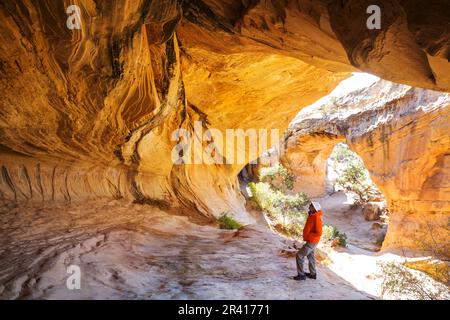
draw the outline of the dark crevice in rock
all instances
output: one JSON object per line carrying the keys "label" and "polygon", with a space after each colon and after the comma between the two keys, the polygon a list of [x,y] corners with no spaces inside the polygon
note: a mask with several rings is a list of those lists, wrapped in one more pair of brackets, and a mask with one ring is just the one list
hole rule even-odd
{"label": "dark crevice in rock", "polygon": [[182,2],[183,14],[186,19],[205,28],[210,29],[219,29],[227,33],[232,34],[234,33],[232,24],[230,21],[226,21],[221,17],[216,15],[210,7],[205,4],[203,0],[183,0]]}
{"label": "dark crevice in rock", "polygon": [[15,189],[14,185],[6,167],[4,166],[2,166],[2,176],[3,180],[11,190],[14,194],[14,200],[17,201],[17,193]]}

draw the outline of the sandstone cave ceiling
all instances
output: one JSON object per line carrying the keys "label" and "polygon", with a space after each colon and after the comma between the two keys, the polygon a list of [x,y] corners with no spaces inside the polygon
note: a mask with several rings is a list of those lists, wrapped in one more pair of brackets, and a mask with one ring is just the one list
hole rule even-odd
{"label": "sandstone cave ceiling", "polygon": [[213,128],[278,128],[283,131],[298,111],[328,93],[353,71],[362,70],[395,82],[440,91],[450,91],[450,36],[449,32],[450,6],[449,1],[380,1],[382,29],[370,31],[366,25],[368,7],[373,1],[356,0],[342,1],[211,1],[75,1],[81,10],[81,30],[71,30],[66,27],[68,1],[35,0],[7,1],[0,3],[0,67],[1,75],[0,126],[2,161],[2,196],[7,199],[72,200],[101,196],[129,197],[136,200],[191,207],[205,213],[222,210],[225,204],[243,213],[242,201],[235,199],[235,177],[243,165],[219,166],[172,166],[170,155],[173,144],[169,137],[175,128],[191,128],[194,121],[199,120]]}

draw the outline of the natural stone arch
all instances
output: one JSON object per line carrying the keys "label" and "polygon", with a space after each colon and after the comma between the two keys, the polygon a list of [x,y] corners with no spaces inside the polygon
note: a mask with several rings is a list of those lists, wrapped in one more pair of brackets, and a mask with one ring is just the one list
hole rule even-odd
{"label": "natural stone arch", "polygon": [[[291,126],[287,131],[281,150],[281,161],[289,168],[305,165],[305,168],[294,169],[300,172],[303,186],[318,186],[312,196],[325,194],[325,184],[320,184],[319,179],[325,181],[325,162],[335,144],[345,140],[351,150],[361,157],[374,182],[385,196],[391,215],[389,228],[383,247],[402,248],[417,248],[418,235],[426,232],[429,223],[433,224],[435,240],[445,244],[449,236],[448,225],[448,218],[450,211],[450,196],[448,183],[450,175],[448,154],[450,139],[448,134],[450,119],[450,95],[398,85],[381,80],[364,90],[355,92],[338,100],[342,108],[356,111],[344,117],[334,116],[326,118],[308,117]],[[295,162],[296,158],[302,160],[298,166]]]}

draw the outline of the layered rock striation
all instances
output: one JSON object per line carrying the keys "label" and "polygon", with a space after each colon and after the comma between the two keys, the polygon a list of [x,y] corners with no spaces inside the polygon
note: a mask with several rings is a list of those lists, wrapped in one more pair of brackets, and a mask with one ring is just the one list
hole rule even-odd
{"label": "layered rock striation", "polygon": [[[162,207],[175,207],[213,217],[228,210],[244,221],[249,221],[236,177],[246,163],[214,164],[173,164],[173,131],[180,128],[192,133],[196,121],[201,121],[203,129],[215,128],[224,133],[225,129],[275,128],[283,131],[297,112],[332,90],[337,83],[357,68],[375,73],[387,79],[436,90],[450,91],[449,68],[449,42],[447,30],[450,9],[447,1],[436,1],[426,6],[416,1],[386,1],[381,7],[382,29],[369,31],[366,26],[368,1],[225,1],[146,1],[79,1],[81,28],[72,30],[66,27],[68,1],[5,0],[0,5],[0,73],[0,163],[1,167],[0,194],[3,200],[20,202],[77,201],[101,197],[125,198]],[[245,146],[238,150],[245,154],[247,163],[252,158]],[[270,144],[257,149],[260,155],[269,148]],[[444,169],[446,161],[443,157],[440,161]]]}

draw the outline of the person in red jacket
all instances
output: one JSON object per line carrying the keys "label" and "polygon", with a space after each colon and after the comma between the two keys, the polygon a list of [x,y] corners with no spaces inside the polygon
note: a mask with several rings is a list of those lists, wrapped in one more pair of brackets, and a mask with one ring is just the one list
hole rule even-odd
{"label": "person in red jacket", "polygon": [[[322,212],[320,204],[316,202],[311,202],[309,208],[308,217],[303,230],[303,239],[305,243],[298,251],[296,255],[296,259],[297,271],[298,275],[294,277],[294,280],[305,280],[307,277],[312,279],[316,279],[316,270],[315,249],[319,241],[322,234]],[[309,273],[304,272],[303,267],[305,257],[309,258],[308,259]]]}

